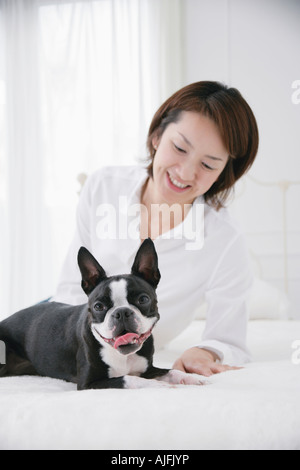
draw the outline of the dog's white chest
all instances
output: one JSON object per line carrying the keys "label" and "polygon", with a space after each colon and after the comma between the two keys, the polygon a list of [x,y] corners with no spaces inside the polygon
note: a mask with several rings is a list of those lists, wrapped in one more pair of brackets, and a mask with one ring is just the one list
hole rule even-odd
{"label": "dog's white chest", "polygon": [[125,376],[126,375],[133,375],[137,376],[145,372],[148,366],[148,362],[146,358],[143,357],[136,354],[128,355],[122,355],[117,351],[110,347],[111,348],[101,348],[100,353],[102,359],[109,367],[108,374],[109,378]]}

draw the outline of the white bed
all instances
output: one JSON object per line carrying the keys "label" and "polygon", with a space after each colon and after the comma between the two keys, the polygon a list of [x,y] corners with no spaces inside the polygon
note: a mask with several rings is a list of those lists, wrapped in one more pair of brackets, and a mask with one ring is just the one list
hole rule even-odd
{"label": "white bed", "polygon": [[[94,390],[77,392],[74,384],[48,378],[24,376],[0,379],[0,449],[78,449],[143,450],[260,449],[300,449],[300,321],[284,320],[284,299],[276,297],[277,293],[258,283],[254,299],[260,298],[259,311],[264,312],[263,319],[257,313],[257,305],[252,303],[252,315],[248,330],[248,344],[253,356],[253,361],[240,370],[213,375],[205,386],[179,386],[175,388],[126,390]],[[157,353],[155,363],[163,367],[171,365],[181,352],[191,345],[196,344],[203,330],[205,322],[200,316],[186,330],[163,350]],[[269,294],[268,302],[264,302],[263,294]]]}
{"label": "white bed", "polygon": [[[4,378],[0,380],[0,449],[153,449],[157,450],[164,449],[300,449],[300,364],[292,360],[296,352],[292,347],[293,342],[300,337],[300,321],[257,321],[249,322],[249,345],[254,357],[254,362],[248,364],[244,369],[215,375],[209,379],[209,384],[201,387],[189,386],[167,389],[113,390],[94,390],[77,392],[75,385],[50,378],[28,377]],[[197,338],[204,325],[204,320],[197,320],[165,350],[158,353],[156,363],[169,366],[192,338]]]}

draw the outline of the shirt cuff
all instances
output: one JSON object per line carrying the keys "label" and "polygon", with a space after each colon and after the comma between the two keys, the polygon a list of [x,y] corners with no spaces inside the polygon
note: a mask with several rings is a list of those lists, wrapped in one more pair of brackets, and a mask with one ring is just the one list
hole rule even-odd
{"label": "shirt cuff", "polygon": [[206,340],[197,345],[197,347],[211,351],[216,354],[219,358],[219,363],[226,364],[232,366],[238,366],[251,361],[251,353],[247,350],[242,350],[234,346],[231,346],[216,340]]}

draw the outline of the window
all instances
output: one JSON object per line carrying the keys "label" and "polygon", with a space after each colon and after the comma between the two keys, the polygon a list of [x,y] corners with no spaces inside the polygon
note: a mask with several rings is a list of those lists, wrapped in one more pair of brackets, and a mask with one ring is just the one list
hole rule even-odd
{"label": "window", "polygon": [[182,85],[181,66],[181,0],[96,0],[70,1],[19,0],[15,2],[0,0],[0,68],[0,244],[6,248],[0,267],[0,281],[7,282],[9,292],[1,289],[0,311],[11,313],[52,294],[58,279],[59,271],[73,232],[79,187],[77,176],[83,172],[89,174],[103,165],[134,164],[146,157],[146,134],[152,115],[163,100]]}

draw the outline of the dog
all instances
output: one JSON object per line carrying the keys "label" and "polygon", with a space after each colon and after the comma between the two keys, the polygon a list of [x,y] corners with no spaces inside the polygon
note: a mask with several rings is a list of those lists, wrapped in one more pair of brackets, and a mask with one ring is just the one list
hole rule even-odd
{"label": "dog", "polygon": [[156,250],[151,239],[145,239],[137,251],[130,274],[107,276],[103,268],[86,248],[80,247],[77,259],[82,278],[81,286],[88,297],[87,304],[76,306],[54,302],[41,303],[17,312],[0,323],[0,340],[4,342],[6,347],[6,359],[5,364],[0,365],[0,377],[26,375],[34,375],[45,376],[72,382],[77,384],[77,390],[115,388],[134,388],[172,386],[176,384],[201,385],[200,377],[173,369],[160,369],[153,365],[154,344],[152,332],[159,318],[156,290],[160,277]]}

